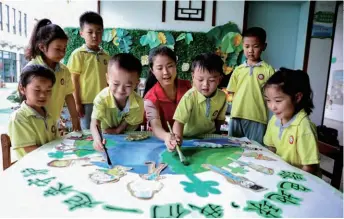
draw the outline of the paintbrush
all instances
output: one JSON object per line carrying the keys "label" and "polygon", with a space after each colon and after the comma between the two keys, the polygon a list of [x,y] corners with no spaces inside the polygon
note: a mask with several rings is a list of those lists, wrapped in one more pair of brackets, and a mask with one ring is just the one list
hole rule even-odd
{"label": "paintbrush", "polygon": [[96,126],[97,128],[97,130],[100,136],[100,139],[104,149],[106,156],[108,165],[109,165],[110,168],[112,165],[107,149],[105,145],[104,143],[103,145],[103,138],[102,133],[98,125]]}
{"label": "paintbrush", "polygon": [[[189,165],[189,163],[184,156],[181,151],[179,145],[179,143],[177,143],[176,148],[180,161],[183,165]],[[168,121],[167,120],[167,124],[170,134],[174,136],[174,134]]]}

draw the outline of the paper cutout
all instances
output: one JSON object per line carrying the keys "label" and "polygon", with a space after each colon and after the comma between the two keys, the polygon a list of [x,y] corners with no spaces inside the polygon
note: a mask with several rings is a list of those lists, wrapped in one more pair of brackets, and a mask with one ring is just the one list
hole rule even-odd
{"label": "paper cutout", "polygon": [[250,152],[248,153],[243,153],[243,156],[248,157],[253,157],[258,160],[274,161],[276,161],[276,160],[268,156],[266,156],[260,153],[254,152]]}
{"label": "paper cutout", "polygon": [[252,142],[246,137],[239,138],[233,137],[229,137],[228,140],[229,144],[233,146],[239,146],[252,145]]}
{"label": "paper cutout", "polygon": [[258,147],[251,145],[243,145],[240,147],[247,150],[262,151],[262,149]]}
{"label": "paper cutout", "polygon": [[54,148],[58,151],[64,151],[62,152],[70,151],[74,151],[78,149],[73,145],[70,145],[60,144],[58,145]]}
{"label": "paper cutout", "polygon": [[235,173],[245,174],[249,171],[244,168],[240,166],[238,167],[234,167],[228,166],[228,167],[232,173],[237,174]]}
{"label": "paper cutout", "polygon": [[211,142],[206,142],[200,141],[202,142],[194,142],[193,144],[196,146],[200,147],[213,148],[220,148],[225,147],[230,145],[224,145]]}
{"label": "paper cutout", "polygon": [[102,203],[103,202],[100,202],[94,201],[91,195],[83,192],[77,192],[77,194],[72,197],[68,199],[63,201],[63,203],[67,204],[69,207],[69,211],[72,211],[83,208],[93,208]]}
{"label": "paper cutout", "polygon": [[92,158],[86,157],[84,158],[73,159],[59,160],[54,160],[50,161],[47,165],[51,167],[55,167],[60,168],[68,167],[76,164],[77,163],[81,163],[88,164],[91,159]]}
{"label": "paper cutout", "polygon": [[279,203],[293,205],[300,205],[300,203],[298,203],[302,201],[302,199],[294,196],[290,193],[286,192],[286,190],[280,189],[279,188],[278,192],[272,192],[265,194],[265,198],[273,201]]}
{"label": "paper cutout", "polygon": [[57,187],[51,187],[43,193],[45,197],[50,196],[54,196],[61,195],[59,194],[65,195],[76,190],[71,189],[74,187],[72,186],[64,186],[64,184],[59,182],[57,185]]}
{"label": "paper cutout", "polygon": [[227,159],[232,160],[232,161],[237,163],[242,166],[246,166],[251,168],[256,171],[259,172],[263,173],[267,175],[273,175],[274,171],[272,168],[270,168],[260,165],[255,164],[251,162],[246,162],[232,159],[231,157],[227,157]]}
{"label": "paper cutout", "polygon": [[75,144],[75,139],[66,138],[64,139],[63,139],[61,144],[65,145],[74,146]]}
{"label": "paper cutout", "polygon": [[233,184],[240,185],[241,187],[249,189],[256,192],[260,192],[265,190],[268,189],[264,187],[259,185],[252,181],[251,181],[244,177],[238,176],[237,176],[222,168],[217,167],[213,165],[207,164],[205,164],[201,165],[205,168],[210,170],[216,173],[223,175],[227,180],[229,182]]}
{"label": "paper cutout", "polygon": [[221,194],[221,191],[216,188],[219,184],[218,182],[214,181],[203,181],[194,175],[190,174],[185,175],[188,177],[191,182],[182,181],[179,183],[186,187],[184,187],[184,191],[188,193],[196,193],[197,196],[202,197],[208,197],[210,193],[211,194]]}
{"label": "paper cutout", "polygon": [[306,180],[302,174],[294,172],[286,171],[283,170],[277,174],[282,177],[284,179],[289,179],[287,178],[292,179],[298,181],[306,181]]}
{"label": "paper cutout", "polygon": [[128,173],[126,172],[133,169],[130,167],[126,167],[118,165],[115,166],[110,169],[101,170],[99,170],[104,172],[106,173],[120,178],[126,175]]}
{"label": "paper cutout", "polygon": [[151,217],[154,218],[181,218],[191,213],[191,211],[187,209],[184,208],[182,204],[178,203],[175,203],[175,204],[157,205],[153,205],[151,208]]}
{"label": "paper cutout", "polygon": [[89,175],[90,180],[95,183],[98,184],[110,183],[119,181],[119,179],[120,177],[105,173],[105,172],[98,170],[96,170],[96,171],[90,174]]}
{"label": "paper cutout", "polygon": [[139,179],[128,183],[127,187],[132,196],[133,196],[140,199],[150,199],[163,188],[163,184],[161,182],[152,180],[147,180]]}
{"label": "paper cutout", "polygon": [[40,174],[45,175],[47,174],[49,170],[46,169],[36,170],[32,168],[25,168],[27,169],[23,169],[21,172],[25,178],[26,177],[27,177]]}
{"label": "paper cutout", "polygon": [[126,136],[125,139],[129,141],[139,141],[144,140],[148,138],[149,138],[149,136],[145,134],[130,134]]}
{"label": "paper cutout", "polygon": [[161,171],[167,167],[167,164],[163,163],[160,163],[156,169],[155,165],[156,166],[155,162],[151,161],[148,161],[144,163],[148,166],[148,174],[140,174],[140,177],[146,180],[159,180],[165,178],[162,176],[160,176]]}
{"label": "paper cutout", "polygon": [[278,184],[278,188],[287,190],[291,190],[292,189],[296,191],[307,192],[313,191],[312,190],[300,184],[292,182],[286,181],[282,181]]}
{"label": "paper cutout", "polygon": [[102,206],[104,210],[111,211],[116,211],[130,213],[142,214],[143,212],[142,210],[138,209],[131,209],[118,207],[110,205],[104,205]]}
{"label": "paper cutout", "polygon": [[222,206],[218,205],[211,204],[207,204],[207,205],[201,208],[197,206],[190,204],[188,204],[189,206],[192,210],[196,210],[207,218],[219,218],[223,217],[223,210]]}
{"label": "paper cutout", "polygon": [[272,204],[268,201],[267,200],[257,201],[253,201],[249,200],[247,201],[247,205],[244,209],[244,211],[251,212],[251,211],[256,212],[259,216],[269,218],[281,218],[282,216],[282,209]]}
{"label": "paper cutout", "polygon": [[29,179],[27,180],[28,184],[28,186],[35,185],[39,187],[42,187],[47,185],[54,179],[56,179],[56,177],[52,177],[48,178],[42,180],[37,178],[35,180]]}

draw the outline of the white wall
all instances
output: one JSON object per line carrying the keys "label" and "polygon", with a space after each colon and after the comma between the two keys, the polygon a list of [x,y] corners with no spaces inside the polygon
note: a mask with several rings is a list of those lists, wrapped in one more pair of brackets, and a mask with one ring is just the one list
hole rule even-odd
{"label": "white wall", "polygon": [[[314,96],[313,100],[315,107],[314,111],[311,115],[311,120],[317,125],[323,124],[322,123],[324,112],[326,89],[327,89],[326,84],[328,77],[332,42],[331,38],[323,39],[312,38],[310,44],[309,58],[308,65],[308,73],[310,77],[311,86],[313,90]],[[335,12],[335,8],[336,2],[316,2],[315,11],[319,9],[323,11],[330,11]]]}
{"label": "white wall", "polygon": [[[212,9],[213,1],[206,1],[205,21],[178,21],[174,20],[174,15],[175,1],[166,1],[166,21],[162,23],[162,1],[101,1],[101,6],[100,13],[104,20],[105,27],[119,27],[131,29],[173,30],[181,30],[207,32],[212,28]],[[217,2],[216,26],[225,24],[229,21],[235,22],[241,30],[243,25],[244,1],[222,1]]]}

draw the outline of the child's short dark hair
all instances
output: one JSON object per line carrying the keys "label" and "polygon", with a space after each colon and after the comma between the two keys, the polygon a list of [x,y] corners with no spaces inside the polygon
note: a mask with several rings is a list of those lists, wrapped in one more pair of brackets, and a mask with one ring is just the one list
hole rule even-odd
{"label": "child's short dark hair", "polygon": [[103,20],[101,16],[98,13],[90,11],[87,11],[80,16],[79,20],[80,28],[83,29],[85,23],[88,24],[95,24],[101,26],[103,29]]}
{"label": "child's short dark hair", "polygon": [[246,37],[257,37],[261,43],[266,43],[266,32],[263,28],[259,27],[252,27],[250,28],[249,28],[243,32],[243,38]]}
{"label": "child's short dark hair", "polygon": [[[46,78],[52,82],[52,85],[54,85],[56,81],[55,73],[49,69],[41,65],[35,64],[31,65],[28,65],[23,68],[21,73],[20,75],[19,86],[26,87],[31,82],[33,78],[38,77]],[[21,101],[24,101],[26,99],[24,95],[23,95],[19,92],[21,99]]]}
{"label": "child's short dark hair", "polygon": [[120,53],[111,57],[108,64],[108,72],[113,65],[117,64],[118,66],[119,67],[129,72],[135,72],[139,75],[137,76],[140,77],[142,69],[142,66],[140,60],[138,59],[133,55],[129,53]]}
{"label": "child's short dark hair", "polygon": [[277,72],[270,77],[266,83],[263,88],[264,90],[270,86],[275,85],[279,87],[282,91],[284,93],[288,95],[292,98],[292,101],[294,101],[297,93],[302,93],[303,95],[299,103],[295,103],[295,114],[299,112],[300,110],[304,109],[307,114],[310,115],[314,107],[313,100],[313,93],[311,88],[309,76],[306,72],[299,70],[293,70],[285,68],[280,68]]}
{"label": "child's short dark hair", "polygon": [[40,49],[39,48],[39,44],[43,44],[45,46],[49,46],[49,45],[53,40],[57,39],[61,39],[68,40],[68,37],[64,31],[61,27],[57,25],[52,23],[49,19],[41,19],[35,26],[32,32],[31,39],[30,37],[29,45],[25,50],[25,58],[30,61],[32,59],[39,55],[43,55]]}
{"label": "child's short dark hair", "polygon": [[211,74],[215,72],[217,72],[221,74],[222,75],[224,75],[223,70],[223,65],[224,63],[220,56],[219,56],[214,53],[203,53],[199,55],[198,55],[194,58],[192,62],[191,71],[194,72],[196,68],[199,68],[207,70]]}

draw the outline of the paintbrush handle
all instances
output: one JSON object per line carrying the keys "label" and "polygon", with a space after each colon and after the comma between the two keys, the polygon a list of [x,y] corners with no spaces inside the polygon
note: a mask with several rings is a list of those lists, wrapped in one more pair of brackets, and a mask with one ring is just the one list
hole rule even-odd
{"label": "paintbrush handle", "polygon": [[108,164],[108,165],[112,165],[108,152],[106,147],[104,143],[103,145],[103,138],[102,133],[98,125],[96,126],[100,137],[101,143],[103,146],[106,156]]}

